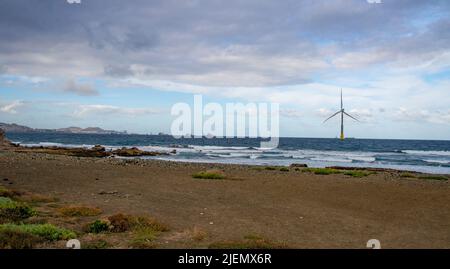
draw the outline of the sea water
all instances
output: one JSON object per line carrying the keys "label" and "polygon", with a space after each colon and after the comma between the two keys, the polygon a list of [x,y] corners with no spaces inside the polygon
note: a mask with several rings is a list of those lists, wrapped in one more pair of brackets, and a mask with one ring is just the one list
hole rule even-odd
{"label": "sea water", "polygon": [[168,135],[133,135],[70,134],[60,133],[7,133],[7,138],[14,142],[27,146],[49,146],[90,147],[99,144],[110,150],[124,146],[128,147],[135,146],[146,151],[177,152],[173,154],[144,158],[179,161],[265,165],[289,165],[293,163],[304,163],[311,167],[339,166],[391,168],[431,173],[439,173],[450,174],[450,141],[414,140],[352,139],[341,141],[337,139],[317,138],[280,138],[279,148],[267,149],[259,147],[261,139],[253,138],[185,138],[177,139]]}

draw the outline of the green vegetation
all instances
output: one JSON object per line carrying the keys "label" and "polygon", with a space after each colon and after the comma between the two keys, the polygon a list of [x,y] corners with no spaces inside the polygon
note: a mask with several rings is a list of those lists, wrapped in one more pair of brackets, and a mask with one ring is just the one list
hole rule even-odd
{"label": "green vegetation", "polygon": [[400,174],[400,177],[405,178],[416,178],[416,176],[414,174],[406,172],[404,172]]}
{"label": "green vegetation", "polygon": [[77,217],[84,216],[96,216],[101,214],[103,212],[98,208],[93,207],[77,206],[71,206],[69,207],[64,207],[59,209],[59,212],[65,216]]}
{"label": "green vegetation", "polygon": [[95,240],[90,242],[84,243],[82,246],[83,249],[105,249],[109,247],[110,245],[107,241],[100,239],[99,240]]}
{"label": "green vegetation", "polygon": [[0,197],[10,197],[10,198],[14,196],[15,195],[13,191],[7,189],[2,186],[0,186]]}
{"label": "green vegetation", "polygon": [[42,239],[35,235],[17,230],[10,230],[6,229],[0,231],[0,249],[30,249],[34,247],[34,245],[42,241]]}
{"label": "green vegetation", "polygon": [[289,172],[290,170],[289,169],[285,167],[282,167],[278,170],[284,172]]}
{"label": "green vegetation", "polygon": [[344,172],[344,175],[348,175],[354,177],[365,177],[374,173],[370,171],[358,170],[349,170]]}
{"label": "green vegetation", "polygon": [[278,169],[276,167],[268,166],[264,168],[266,169],[264,170],[270,170],[273,171]]}
{"label": "green vegetation", "polygon": [[18,202],[6,197],[0,197],[0,223],[11,222],[19,221],[30,217],[34,215],[35,215],[35,211],[28,205],[24,203]]}
{"label": "green vegetation", "polygon": [[354,177],[364,177],[372,174],[375,172],[363,170],[345,170],[329,168],[306,168],[302,169],[302,172],[308,172],[313,173],[319,175],[341,174],[342,174]]}
{"label": "green vegetation", "polygon": [[75,232],[67,229],[57,227],[53,225],[49,224],[19,224],[21,225],[13,224],[0,224],[0,234],[7,233],[24,233],[34,235],[39,237],[50,241],[61,240],[66,240],[77,237],[76,236]]}
{"label": "green vegetation", "polygon": [[130,246],[134,248],[140,248],[140,249],[144,248],[146,249],[151,248],[155,248],[156,246],[157,245],[153,242],[157,237],[159,233],[159,232],[154,230],[154,229],[146,227],[147,228],[140,228],[135,231],[134,236],[130,243]]}
{"label": "green vegetation", "polygon": [[306,168],[301,171],[303,172],[310,172],[319,175],[323,175],[338,174],[344,172],[341,170],[334,169],[328,168]]}
{"label": "green vegetation", "polygon": [[95,220],[95,221],[89,224],[87,228],[87,232],[92,233],[99,233],[109,231],[110,227],[109,223],[105,221],[101,220]]}
{"label": "green vegetation", "polygon": [[445,176],[437,175],[427,175],[423,176],[418,177],[421,179],[430,180],[435,180],[446,181],[449,179]]}
{"label": "green vegetation", "polygon": [[193,178],[200,179],[225,179],[225,176],[222,174],[217,172],[209,171],[202,171],[204,172],[199,172],[192,175]]}

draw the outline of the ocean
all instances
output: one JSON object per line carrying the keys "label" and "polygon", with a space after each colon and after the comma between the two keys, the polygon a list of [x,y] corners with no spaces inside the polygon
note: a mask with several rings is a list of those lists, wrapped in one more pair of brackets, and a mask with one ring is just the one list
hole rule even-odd
{"label": "ocean", "polygon": [[178,161],[268,165],[289,165],[293,163],[304,163],[311,167],[339,166],[391,168],[429,173],[450,174],[450,141],[416,140],[360,139],[348,139],[341,141],[337,139],[319,138],[280,138],[279,148],[267,149],[258,148],[262,139],[252,138],[185,138],[177,139],[168,135],[133,135],[68,134],[60,133],[7,133],[7,139],[25,146],[41,146],[91,147],[97,144],[103,145],[108,149],[113,149],[125,146],[135,146],[143,150],[152,151],[171,152],[175,150],[177,154],[164,155],[144,158]]}

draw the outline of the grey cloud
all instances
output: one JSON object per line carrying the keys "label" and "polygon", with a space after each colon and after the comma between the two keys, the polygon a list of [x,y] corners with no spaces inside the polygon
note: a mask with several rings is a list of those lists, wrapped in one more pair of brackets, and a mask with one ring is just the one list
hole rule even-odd
{"label": "grey cloud", "polygon": [[[310,0],[270,1],[249,0],[245,1],[230,0],[184,1],[167,0],[149,1],[89,0],[76,5],[70,5],[65,1],[5,0],[0,3],[0,34],[6,42],[0,42],[0,65],[7,65],[9,70],[21,75],[100,76],[126,77],[131,76],[151,80],[168,80],[176,82],[212,86],[266,86],[307,83],[318,74],[325,73],[336,68],[356,68],[394,62],[406,66],[424,59],[439,57],[440,53],[450,50],[448,30],[450,1],[386,1],[382,4],[369,4],[363,0],[314,1]],[[417,18],[425,18],[437,10],[443,17],[421,32],[410,22]],[[371,55],[369,60],[363,60],[366,55]]]}
{"label": "grey cloud", "polygon": [[64,91],[67,92],[72,93],[83,96],[94,96],[99,94],[97,90],[92,86],[88,84],[84,84],[78,83],[71,79],[67,81],[63,88]]}

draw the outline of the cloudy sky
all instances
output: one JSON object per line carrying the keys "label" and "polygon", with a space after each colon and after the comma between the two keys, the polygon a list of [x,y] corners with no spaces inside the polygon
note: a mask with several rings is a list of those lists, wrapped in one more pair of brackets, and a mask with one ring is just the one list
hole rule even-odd
{"label": "cloudy sky", "polygon": [[178,102],[192,102],[194,94],[203,94],[205,102],[279,102],[281,111],[281,136],[334,137],[339,133],[338,120],[321,124],[323,120],[339,108],[339,89],[343,88],[345,109],[360,119],[360,123],[347,121],[347,135],[356,137],[385,138],[450,139],[450,1],[383,0],[381,4],[369,0],[288,0],[284,1],[252,0],[132,0],[128,1],[112,0],[1,0],[0,8],[0,122],[17,123],[39,128],[84,127],[92,126],[141,133],[169,132],[173,118],[170,114],[171,106]]}

